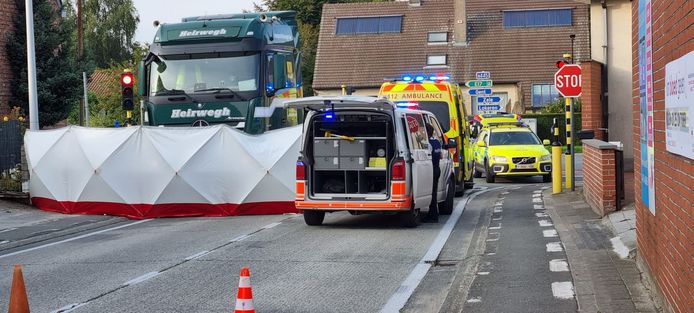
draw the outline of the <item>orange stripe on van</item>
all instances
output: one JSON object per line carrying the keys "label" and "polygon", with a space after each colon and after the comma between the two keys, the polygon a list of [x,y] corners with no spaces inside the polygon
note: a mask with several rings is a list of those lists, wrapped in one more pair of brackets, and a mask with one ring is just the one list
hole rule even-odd
{"label": "orange stripe on van", "polygon": [[389,201],[385,202],[373,201],[295,201],[295,205],[297,209],[321,209],[325,210],[336,209],[336,210],[343,209],[378,210],[400,210],[409,209],[411,205],[411,198],[407,197],[408,198],[401,202],[393,202]]}
{"label": "orange stripe on van", "polygon": [[296,181],[296,200],[304,200],[305,198],[305,181]]}

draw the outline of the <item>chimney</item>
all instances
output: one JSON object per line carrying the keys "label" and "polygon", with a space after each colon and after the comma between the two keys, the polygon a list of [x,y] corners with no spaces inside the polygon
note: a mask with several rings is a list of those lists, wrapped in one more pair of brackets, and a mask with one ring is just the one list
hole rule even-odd
{"label": "chimney", "polygon": [[467,0],[454,0],[454,24],[453,31],[454,29],[453,39],[454,45],[467,45],[467,27],[466,4]]}

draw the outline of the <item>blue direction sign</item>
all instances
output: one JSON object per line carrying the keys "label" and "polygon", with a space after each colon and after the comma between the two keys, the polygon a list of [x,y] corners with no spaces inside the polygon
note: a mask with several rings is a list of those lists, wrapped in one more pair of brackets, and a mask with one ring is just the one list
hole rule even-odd
{"label": "blue direction sign", "polygon": [[481,95],[491,95],[492,93],[492,89],[490,88],[484,88],[482,89],[470,89],[469,92],[470,95],[476,95],[480,96]]}
{"label": "blue direction sign", "polygon": [[497,111],[501,110],[501,106],[499,105],[477,105],[478,111]]}
{"label": "blue direction sign", "polygon": [[487,80],[491,79],[491,76],[490,72],[486,71],[479,71],[481,72],[476,72],[476,79],[479,80]]}
{"label": "blue direction sign", "polygon": [[477,97],[477,102],[480,104],[495,104],[501,102],[501,97],[495,96],[491,97]]}

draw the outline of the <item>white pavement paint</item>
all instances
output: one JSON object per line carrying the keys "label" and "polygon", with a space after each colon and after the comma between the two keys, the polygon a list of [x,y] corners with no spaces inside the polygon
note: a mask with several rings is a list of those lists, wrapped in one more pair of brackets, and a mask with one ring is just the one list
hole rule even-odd
{"label": "white pavement paint", "polygon": [[488,228],[491,230],[497,230],[501,229],[501,223],[499,223],[498,226],[492,226]]}
{"label": "white pavement paint", "polygon": [[491,188],[478,191],[472,194],[463,201],[459,202],[455,209],[437,235],[429,249],[423,257],[401,284],[380,311],[382,313],[395,313],[400,311],[405,305],[417,287],[439,255],[457,222],[460,218],[465,208],[466,204],[473,200],[478,195],[486,192],[500,189],[501,187]]}
{"label": "white pavement paint", "polygon": [[500,207],[498,206],[503,206],[503,201],[497,201],[495,204],[495,206]]}
{"label": "white pavement paint", "polygon": [[618,236],[611,239],[610,240],[612,244],[614,253],[617,253],[620,258],[623,259],[627,258],[629,255],[629,248],[622,242],[621,237]]}
{"label": "white pavement paint", "polygon": [[538,212],[540,213],[535,213],[536,217],[541,218],[546,218],[550,216],[548,214],[543,212]]}
{"label": "white pavement paint", "polygon": [[543,205],[534,204],[533,206],[535,210],[543,210],[545,209]]}
{"label": "white pavement paint", "polygon": [[541,228],[542,227],[549,227],[553,226],[553,223],[551,221],[547,220],[538,220],[538,222]]}
{"label": "white pavement paint", "polygon": [[494,208],[493,213],[501,213],[504,211],[501,209],[495,209]]}
{"label": "white pavement paint", "polygon": [[123,225],[102,230],[70,238],[63,240],[42,245],[10,253],[2,255],[0,255],[0,259],[33,251],[60,244],[77,240],[85,238],[106,232],[124,228],[127,227],[132,226],[150,221],[152,219],[146,219]]}
{"label": "white pavement paint", "polygon": [[541,198],[532,198],[532,202],[535,203],[541,203],[543,202]]}
{"label": "white pavement paint", "polygon": [[535,193],[537,194],[533,194],[532,197],[535,198],[541,198],[542,195],[539,193]]}
{"label": "white pavement paint", "polygon": [[498,221],[502,220],[502,219],[501,215],[500,217],[494,218],[491,220]]}
{"label": "white pavement paint", "polygon": [[85,305],[85,303],[73,303],[60,308],[56,310],[51,312],[52,313],[66,313],[74,311],[76,309]]}
{"label": "white pavement paint", "polygon": [[192,260],[201,257],[210,253],[211,252],[206,250],[198,253],[185,258],[186,261]]}
{"label": "white pavement paint", "polygon": [[550,271],[555,272],[567,272],[569,271],[569,267],[567,262],[563,259],[554,259],[549,262],[549,265]]}
{"label": "white pavement paint", "polygon": [[158,271],[154,271],[156,272],[150,272],[148,273],[133,279],[123,284],[124,286],[128,286],[137,284],[152,278],[155,277],[161,273]]}
{"label": "white pavement paint", "polygon": [[502,195],[507,195],[511,193],[507,191],[506,191],[505,191],[500,194]]}
{"label": "white pavement paint", "polygon": [[486,241],[491,242],[497,241],[500,239],[498,238],[489,238],[491,239],[487,239]]}
{"label": "white pavement paint", "polygon": [[554,229],[550,229],[546,230],[543,230],[543,236],[547,238],[556,237],[558,236],[557,231]]}
{"label": "white pavement paint", "polygon": [[551,242],[546,244],[546,251],[549,252],[562,252],[563,250],[563,248],[560,242]]}
{"label": "white pavement paint", "polygon": [[542,192],[542,190],[536,190],[532,192],[535,194],[541,194]]}
{"label": "white pavement paint", "polygon": [[491,273],[489,272],[479,272],[476,274],[481,275],[488,275]]}
{"label": "white pavement paint", "polygon": [[272,223],[267,225],[262,228],[263,229],[270,229],[275,227],[281,224],[281,222],[274,222],[276,223]]}
{"label": "white pavement paint", "polygon": [[574,291],[572,282],[553,282],[551,286],[554,297],[560,299],[573,299],[574,297]]}
{"label": "white pavement paint", "polygon": [[494,252],[489,252],[491,253],[487,253],[486,255],[491,255],[489,256],[496,255],[496,253]]}
{"label": "white pavement paint", "polygon": [[246,239],[252,235],[244,234],[242,235],[241,235],[231,240],[230,242],[237,242],[242,241]]}
{"label": "white pavement paint", "polygon": [[6,240],[2,240],[4,241],[0,241],[0,245],[3,244],[10,242]]}
{"label": "white pavement paint", "polygon": [[8,232],[14,230],[18,228],[7,228],[9,229],[0,230],[0,233]]}
{"label": "white pavement paint", "polygon": [[481,302],[481,298],[479,297],[473,297],[475,298],[468,299],[467,302],[470,303],[479,303]]}

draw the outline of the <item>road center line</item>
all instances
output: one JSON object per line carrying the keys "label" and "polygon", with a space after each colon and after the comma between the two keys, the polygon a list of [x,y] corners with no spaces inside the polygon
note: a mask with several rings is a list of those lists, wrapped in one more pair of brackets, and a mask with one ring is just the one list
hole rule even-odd
{"label": "road center line", "polygon": [[400,311],[405,305],[418,285],[425,276],[433,263],[435,262],[449,237],[455,225],[458,221],[465,209],[465,206],[478,195],[490,191],[501,189],[501,187],[497,187],[478,191],[472,194],[459,203],[442,228],[427,252],[424,256],[405,279],[380,311],[382,313],[395,313]]}
{"label": "road center line", "polygon": [[70,238],[59,241],[46,244],[14,252],[2,255],[0,255],[0,259],[33,251],[60,244],[77,240],[85,238],[106,232],[124,228],[127,227],[132,226],[150,221],[152,219],[146,219],[123,225],[102,230]]}
{"label": "road center line", "polygon": [[129,286],[134,285],[152,278],[157,276],[161,273],[158,271],[153,271],[155,272],[150,272],[148,273],[135,278],[123,284],[125,286]]}
{"label": "road center line", "polygon": [[274,222],[276,223],[272,223],[267,225],[262,228],[264,229],[268,229],[273,228],[281,224],[281,222]]}
{"label": "road center line", "polygon": [[206,250],[198,253],[185,258],[186,261],[192,260],[203,256],[211,252]]}

